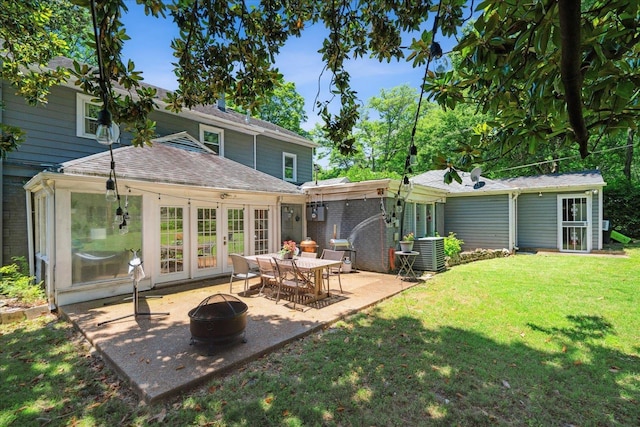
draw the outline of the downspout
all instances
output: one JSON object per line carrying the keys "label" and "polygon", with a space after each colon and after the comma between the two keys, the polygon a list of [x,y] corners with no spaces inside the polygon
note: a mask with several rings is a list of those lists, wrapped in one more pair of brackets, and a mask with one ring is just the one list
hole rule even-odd
{"label": "downspout", "polygon": [[[48,280],[46,284],[46,291],[49,304],[49,309],[53,311],[57,309],[55,279],[55,262],[56,258],[55,249],[56,224],[55,193],[55,189],[49,184],[54,181],[42,180],[42,184],[43,188],[47,195],[46,199],[47,211],[46,221],[47,223],[46,228],[47,238],[46,271],[45,276]],[[33,239],[33,233],[30,233],[31,239]]]}
{"label": "downspout", "polygon": [[519,250],[518,243],[518,237],[517,233],[518,223],[518,208],[517,210],[518,203],[517,203],[520,192],[518,191],[511,194],[512,201],[509,205],[509,214],[510,220],[509,235],[510,247],[508,248],[509,252],[513,252]]}

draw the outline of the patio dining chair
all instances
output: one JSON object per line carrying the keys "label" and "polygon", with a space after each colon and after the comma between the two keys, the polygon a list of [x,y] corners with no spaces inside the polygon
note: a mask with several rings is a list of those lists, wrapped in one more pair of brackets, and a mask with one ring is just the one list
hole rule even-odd
{"label": "patio dining chair", "polygon": [[313,287],[311,282],[305,278],[305,275],[300,272],[294,260],[292,259],[285,262],[272,258],[276,269],[276,274],[278,282],[278,289],[276,299],[276,305],[279,300],[281,292],[283,291],[289,294],[294,303],[293,308],[295,309],[298,302],[302,303],[304,295],[308,292],[312,292]]}
{"label": "patio dining chair", "polygon": [[261,295],[265,286],[276,287],[278,284],[277,276],[275,268],[270,258],[264,257],[256,257],[262,285],[260,289],[260,293]]}
{"label": "patio dining chair", "polygon": [[232,291],[232,285],[234,278],[240,279],[244,280],[244,291],[246,292],[248,289],[248,283],[250,278],[259,277],[259,274],[251,272],[248,261],[240,254],[231,254],[228,256],[232,259],[233,269],[230,279],[230,294]]}
{"label": "patio dining chair", "polygon": [[[330,276],[333,273],[337,275],[341,294],[344,293],[341,284],[341,279],[342,263],[337,267],[328,267],[326,273],[323,273],[323,277],[325,277],[327,281],[327,292],[330,292],[330,288],[329,284]],[[321,256],[322,259],[338,261],[342,261],[344,259],[345,251],[339,251],[327,249],[324,249]]]}

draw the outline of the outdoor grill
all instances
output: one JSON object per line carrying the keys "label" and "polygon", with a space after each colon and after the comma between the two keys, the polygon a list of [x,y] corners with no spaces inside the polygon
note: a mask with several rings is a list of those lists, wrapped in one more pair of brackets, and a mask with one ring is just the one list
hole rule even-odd
{"label": "outdoor grill", "polygon": [[329,243],[333,250],[345,251],[345,253],[349,253],[349,257],[352,264],[352,268],[354,271],[356,267],[355,263],[356,259],[356,249],[352,246],[350,241],[347,239],[330,239]]}
{"label": "outdoor grill", "polygon": [[245,330],[247,319],[248,306],[236,297],[219,293],[206,298],[196,307],[189,311],[188,315],[190,319],[191,345],[198,343],[208,343],[210,352],[216,344],[230,344],[242,336],[242,342],[246,342],[245,336]]}

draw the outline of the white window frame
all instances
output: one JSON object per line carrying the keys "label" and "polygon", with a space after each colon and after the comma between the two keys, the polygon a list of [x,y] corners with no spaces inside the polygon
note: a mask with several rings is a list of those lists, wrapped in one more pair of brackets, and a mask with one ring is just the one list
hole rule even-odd
{"label": "white window frame", "polygon": [[206,132],[213,133],[217,133],[219,136],[219,141],[218,154],[220,157],[224,157],[224,129],[215,127],[210,125],[200,124],[199,127],[199,141],[206,146],[211,149],[209,146],[210,143],[206,142],[204,137]]}
{"label": "white window frame", "polygon": [[[283,180],[285,181],[292,182],[296,182],[297,180],[297,155],[291,153],[283,152],[283,157],[282,172]],[[287,178],[286,172],[287,170],[286,163],[288,158],[292,159],[293,163],[293,174],[292,178]]]}
{"label": "white window frame", "polygon": [[[95,139],[95,133],[88,132],[85,126],[85,107],[87,104],[96,106],[101,107],[100,103],[93,102],[94,97],[80,93],[76,93],[76,135],[82,138]],[[95,119],[97,122],[97,115]]]}

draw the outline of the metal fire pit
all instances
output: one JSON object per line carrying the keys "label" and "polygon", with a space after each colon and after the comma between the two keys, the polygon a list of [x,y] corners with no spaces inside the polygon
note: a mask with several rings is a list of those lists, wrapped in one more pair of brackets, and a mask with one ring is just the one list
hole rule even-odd
{"label": "metal fire pit", "polygon": [[231,344],[242,336],[242,342],[246,342],[245,334],[248,306],[236,297],[219,293],[206,298],[196,307],[189,311],[188,315],[190,319],[191,345],[198,343],[204,343],[209,344],[210,353],[215,345],[222,345]]}

